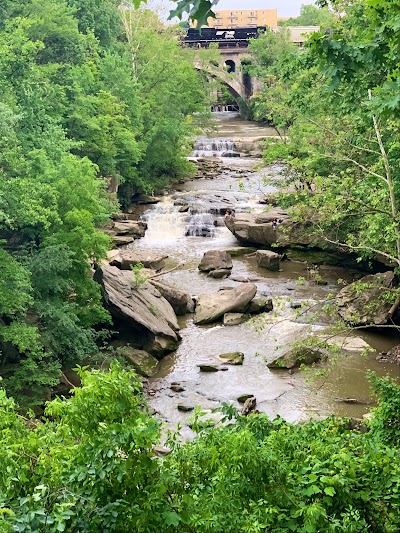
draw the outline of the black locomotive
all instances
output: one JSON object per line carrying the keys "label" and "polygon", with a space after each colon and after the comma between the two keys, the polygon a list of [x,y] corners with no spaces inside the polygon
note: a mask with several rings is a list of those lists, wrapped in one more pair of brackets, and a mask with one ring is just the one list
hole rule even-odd
{"label": "black locomotive", "polygon": [[258,26],[256,27],[243,27],[232,29],[209,28],[203,27],[200,31],[193,28],[188,29],[183,41],[188,47],[203,48],[208,48],[211,43],[217,43],[219,48],[232,47],[247,47],[250,39],[254,39],[258,38],[259,34],[266,31],[266,26]]}

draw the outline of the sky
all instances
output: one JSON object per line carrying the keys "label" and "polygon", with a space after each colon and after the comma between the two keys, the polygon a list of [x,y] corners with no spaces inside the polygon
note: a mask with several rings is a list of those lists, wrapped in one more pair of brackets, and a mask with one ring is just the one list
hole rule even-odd
{"label": "sky", "polygon": [[[297,17],[300,13],[300,7],[304,4],[314,4],[313,0],[219,0],[214,9],[272,9],[276,8],[278,11],[278,17]],[[169,9],[176,7],[166,0],[149,0],[146,5],[158,12],[162,20],[166,20],[169,14]]]}
{"label": "sky", "polygon": [[300,13],[300,8],[302,4],[313,4],[313,0],[239,0],[219,0],[218,4],[214,7],[218,9],[272,9],[276,8],[278,11],[278,17],[297,17]]}

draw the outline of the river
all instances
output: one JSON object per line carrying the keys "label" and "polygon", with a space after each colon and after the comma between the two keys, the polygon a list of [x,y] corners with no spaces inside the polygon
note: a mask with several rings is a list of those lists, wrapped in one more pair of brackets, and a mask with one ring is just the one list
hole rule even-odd
{"label": "river", "polygon": [[[171,425],[182,424],[184,433],[190,433],[186,424],[191,415],[177,410],[178,403],[190,406],[198,405],[208,411],[226,402],[240,408],[237,398],[242,394],[253,394],[257,400],[257,409],[273,417],[279,415],[290,421],[300,421],[312,417],[334,415],[360,417],[373,406],[366,377],[367,370],[371,369],[380,374],[398,375],[398,366],[378,363],[374,353],[364,356],[356,350],[341,354],[335,366],[323,377],[313,377],[313,372],[270,371],[265,364],[290,347],[292,342],[323,329],[325,324],[306,324],[296,320],[295,312],[290,306],[291,300],[318,302],[339,291],[338,278],[350,281],[355,273],[339,267],[322,267],[321,272],[328,285],[313,285],[307,281],[307,263],[283,261],[279,272],[272,272],[258,267],[254,258],[241,256],[233,259],[232,277],[221,280],[210,278],[199,272],[197,267],[204,252],[213,249],[225,249],[241,245],[224,225],[220,208],[229,204],[239,212],[253,210],[262,212],[263,208],[258,202],[263,193],[274,191],[273,187],[262,186],[265,175],[279,178],[279,166],[262,167],[260,159],[241,157],[220,157],[235,150],[234,138],[246,141],[275,134],[273,129],[240,120],[235,114],[228,114],[215,119],[217,127],[212,133],[198,138],[193,156],[210,156],[211,161],[219,161],[222,166],[215,179],[198,179],[187,182],[167,194],[159,204],[147,208],[143,216],[148,222],[147,235],[130,246],[168,255],[167,268],[180,267],[162,277],[163,281],[186,290],[193,296],[203,293],[216,292],[223,286],[238,286],[237,277],[245,277],[255,280],[259,294],[273,296],[274,312],[240,325],[228,327],[218,324],[196,326],[191,315],[180,318],[182,341],[177,350],[161,361],[159,373],[150,381],[150,404],[163,420]],[[243,366],[229,366],[228,372],[200,373],[197,364],[215,362],[218,354],[231,351],[242,351],[245,355]],[[369,332],[363,336],[376,350],[386,351],[399,341],[395,338]],[[171,390],[171,383],[179,383],[185,390],[178,393]],[[340,398],[357,399],[358,404],[340,403]],[[188,204],[191,210],[184,212],[182,206]],[[305,278],[304,283],[298,283],[298,278]]]}

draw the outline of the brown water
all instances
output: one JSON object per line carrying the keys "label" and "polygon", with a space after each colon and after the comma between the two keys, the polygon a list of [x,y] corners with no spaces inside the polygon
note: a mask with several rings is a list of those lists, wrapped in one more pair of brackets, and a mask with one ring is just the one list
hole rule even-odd
{"label": "brown water", "polygon": [[[312,416],[336,415],[359,417],[370,410],[373,405],[365,373],[370,369],[381,375],[388,373],[398,377],[399,367],[376,362],[376,353],[364,356],[357,351],[343,352],[338,358],[338,362],[325,377],[315,377],[315,371],[302,372],[270,371],[265,363],[288,349],[293,341],[323,331],[326,326],[322,323],[310,324],[299,322],[290,306],[290,300],[305,300],[313,303],[322,302],[339,290],[338,279],[353,280],[354,272],[338,267],[321,267],[321,274],[328,285],[314,285],[307,281],[301,284],[297,282],[299,277],[307,279],[307,263],[282,261],[280,272],[271,272],[258,267],[254,258],[241,256],[233,259],[232,277],[245,276],[256,279],[258,294],[273,296],[274,312],[237,326],[225,327],[220,324],[196,326],[191,315],[180,319],[182,341],[177,351],[166,357],[161,363],[159,373],[151,381],[151,405],[169,425],[183,424],[183,434],[189,436],[191,431],[185,424],[191,415],[177,410],[178,403],[200,406],[204,409],[213,409],[225,402],[241,407],[236,398],[243,393],[256,395],[258,410],[271,416],[280,415],[290,421],[304,420]],[[263,185],[263,177],[279,177],[279,166],[255,171],[261,161],[237,158],[223,161],[226,169],[215,179],[201,179],[189,182],[167,196],[160,204],[150,207],[145,214],[149,227],[145,237],[134,243],[134,247],[169,255],[167,267],[181,266],[163,277],[164,281],[183,289],[195,296],[201,293],[216,292],[223,286],[237,287],[239,283],[231,279],[215,280],[200,273],[197,267],[204,252],[213,249],[226,249],[240,244],[223,224],[222,215],[210,215],[210,206],[229,205],[240,211],[262,211],[262,206],[256,202],[261,190],[267,193],[272,187]],[[220,131],[214,135],[226,138],[228,130],[232,137],[261,135],[272,135],[275,131],[234,118],[220,120]],[[216,355],[231,351],[242,351],[245,355],[243,366],[229,366],[227,371],[212,373],[200,373],[197,365],[206,362],[218,362]],[[386,351],[399,342],[399,338],[386,336],[376,333],[363,333],[363,338],[377,351]],[[206,224],[212,225],[213,237],[185,236],[188,227],[193,228]],[[187,201],[195,208],[196,214],[180,213],[173,202],[177,199]],[[175,393],[169,388],[174,381],[184,386],[185,392]],[[337,398],[354,398],[363,404],[338,403]]]}

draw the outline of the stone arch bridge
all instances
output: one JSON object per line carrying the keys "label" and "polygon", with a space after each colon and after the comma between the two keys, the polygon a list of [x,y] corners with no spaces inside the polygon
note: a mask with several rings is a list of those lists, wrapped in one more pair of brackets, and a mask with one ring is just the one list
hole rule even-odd
{"label": "stone arch bridge", "polygon": [[203,71],[212,77],[221,80],[235,99],[240,98],[244,100],[250,99],[252,95],[261,90],[261,85],[255,78],[250,76],[244,69],[244,64],[246,59],[250,60],[251,56],[246,49],[239,50],[234,48],[230,49],[226,48],[220,50],[221,56],[217,65],[201,61],[198,57],[195,61],[194,65],[196,69]]}
{"label": "stone arch bridge", "polygon": [[[250,39],[257,39],[261,31],[266,31],[266,27],[244,27],[232,29],[202,28],[201,32],[193,28],[189,29],[183,40],[183,44],[195,49],[209,48],[211,44],[216,44],[221,55],[219,63],[215,65],[203,62],[198,57],[195,61],[195,68],[203,71],[212,77],[221,80],[235,99],[249,100],[255,94],[261,90],[262,86],[258,80],[247,73],[244,65],[251,61],[251,55],[248,50]],[[308,34],[319,30],[319,26],[298,26],[288,28],[292,42],[301,47],[306,40]],[[280,31],[276,28],[271,31]]]}

